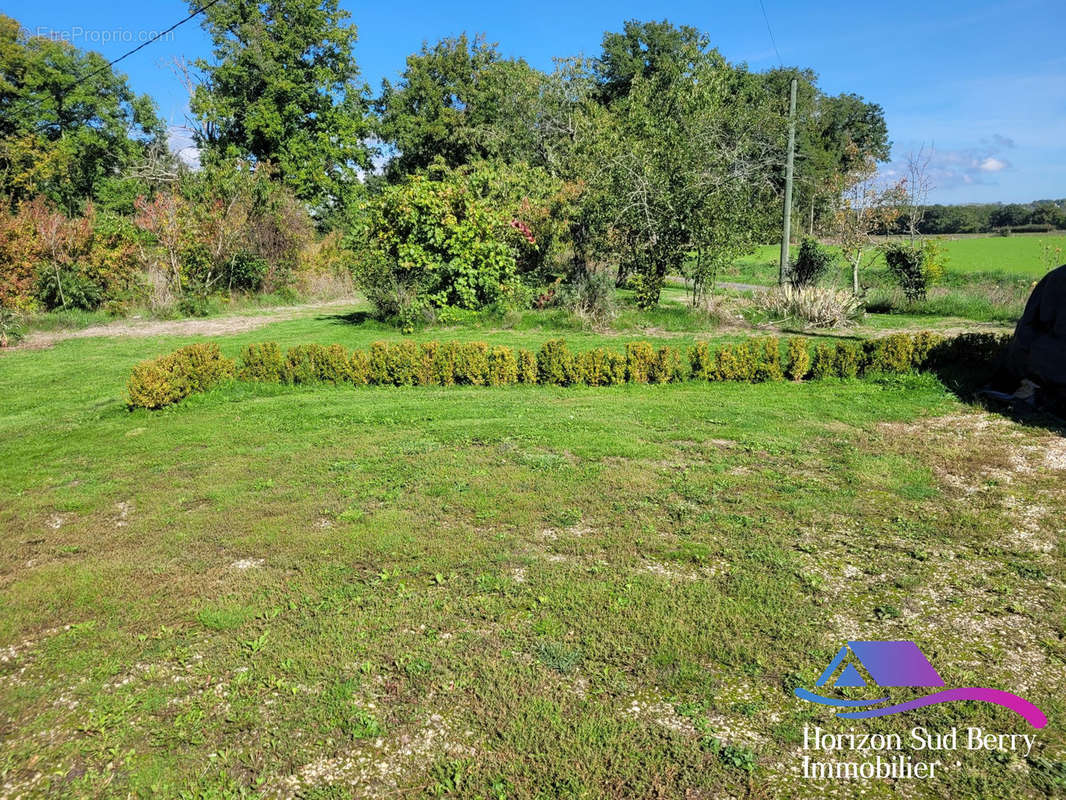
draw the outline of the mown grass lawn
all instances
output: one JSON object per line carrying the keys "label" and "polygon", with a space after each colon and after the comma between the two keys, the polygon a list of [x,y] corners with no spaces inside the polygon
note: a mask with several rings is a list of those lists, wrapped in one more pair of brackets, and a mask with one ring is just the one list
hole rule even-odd
{"label": "mown grass lawn", "polygon": [[[379,389],[228,386],[161,413],[127,412],[121,392],[131,365],[190,340],[85,338],[0,356],[0,795],[127,797],[349,796],[562,797],[853,797],[857,786],[808,784],[796,777],[804,724],[857,729],[791,696],[792,687],[812,683],[844,640],[915,639],[949,685],[996,687],[1024,694],[1051,718],[1029,757],[964,752],[932,782],[865,782],[866,796],[1035,797],[1061,794],[1066,783],[1063,583],[1066,449],[1060,436],[966,407],[933,377],[803,384]],[[340,343],[352,347],[398,334],[340,311],[283,322],[218,340],[229,356],[249,341]],[[975,725],[1002,732],[1031,732],[1023,721],[1003,709],[971,703],[939,706],[878,723],[880,731]],[[418,337],[478,339],[530,347],[559,332],[529,325],[422,333]],[[640,338],[567,331],[575,348]],[[656,326],[654,336],[676,343],[702,334]]]}

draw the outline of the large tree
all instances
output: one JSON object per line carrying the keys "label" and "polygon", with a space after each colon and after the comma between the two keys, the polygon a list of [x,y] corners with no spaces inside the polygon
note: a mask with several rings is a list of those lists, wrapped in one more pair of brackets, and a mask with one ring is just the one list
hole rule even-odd
{"label": "large tree", "polygon": [[101,54],[79,50],[67,42],[26,34],[15,19],[0,14],[0,194],[14,202],[43,193],[73,215],[86,200],[94,198],[102,186],[131,164],[141,160],[150,144],[161,142],[165,132],[149,97],[132,92],[125,76],[112,70]]}
{"label": "large tree", "polygon": [[199,121],[196,139],[207,158],[247,157],[258,162],[271,162],[280,179],[322,214],[346,200],[357,185],[360,171],[369,167],[367,104],[353,51],[357,36],[356,28],[335,0],[224,0],[206,10],[203,25],[213,41],[213,59],[193,62],[200,75],[191,100],[191,109]]}
{"label": "large tree", "polygon": [[478,37],[471,39],[464,34],[454,38],[447,38],[408,57],[406,67],[398,83],[383,82],[382,93],[376,104],[379,114],[379,137],[397,150],[390,166],[390,175],[397,177],[422,170],[436,161],[452,168],[488,158],[510,162],[535,158],[536,111],[544,75],[520,59],[504,59],[495,46]]}

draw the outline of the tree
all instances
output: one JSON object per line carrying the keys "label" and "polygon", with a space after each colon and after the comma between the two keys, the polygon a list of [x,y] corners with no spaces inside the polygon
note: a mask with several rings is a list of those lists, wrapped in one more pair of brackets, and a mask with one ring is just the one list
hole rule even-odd
{"label": "tree", "polygon": [[676,27],[666,20],[659,22],[643,22],[636,20],[627,20],[622,32],[606,33],[603,39],[601,55],[596,63],[595,70],[598,80],[598,96],[601,102],[608,105],[629,95],[635,81],[652,79],[656,75],[671,74],[675,75],[691,71],[695,65],[694,60],[709,48],[709,39],[697,29],[688,26]]}
{"label": "tree", "polygon": [[904,194],[902,182],[886,186],[879,178],[875,161],[869,158],[844,178],[840,204],[835,215],[834,225],[842,254],[852,268],[853,293],[860,294],[860,271],[873,244],[872,236],[877,230],[889,227],[899,216]]}
{"label": "tree", "polygon": [[244,158],[273,164],[279,179],[322,214],[348,201],[358,187],[360,170],[369,168],[367,104],[353,50],[357,36],[356,27],[348,23],[349,14],[339,9],[337,0],[223,0],[205,11],[203,25],[213,42],[213,62],[199,58],[193,65],[200,73],[189,105],[198,122],[194,137],[208,159]]}
{"label": "tree", "polygon": [[397,85],[383,80],[382,92],[375,104],[379,114],[378,135],[399,151],[388,167],[393,179],[425,169],[436,161],[450,168],[486,159],[510,161],[532,160],[535,156],[536,106],[544,76],[524,61],[502,58],[496,47],[479,36],[471,40],[464,33],[456,38],[447,38],[408,57],[405,70]]}
{"label": "tree", "polygon": [[931,148],[928,152],[924,144],[916,151],[908,152],[906,159],[906,174],[902,186],[902,200],[901,216],[912,250],[920,245],[920,237],[929,194],[934,187],[929,171],[929,166],[934,154]]}
{"label": "tree", "polygon": [[75,216],[85,200],[94,198],[104,182],[142,157],[151,144],[165,139],[163,127],[148,96],[133,94],[124,75],[114,72],[100,54],[82,52],[67,42],[26,34],[15,19],[0,14],[0,193],[13,202],[43,194]]}

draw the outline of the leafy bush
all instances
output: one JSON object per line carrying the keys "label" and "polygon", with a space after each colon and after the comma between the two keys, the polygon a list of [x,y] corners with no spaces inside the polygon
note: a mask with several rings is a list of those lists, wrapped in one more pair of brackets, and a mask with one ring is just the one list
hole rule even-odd
{"label": "leafy bush", "polygon": [[577,382],[591,386],[604,386],[625,383],[626,379],[626,359],[620,354],[611,352],[601,347],[580,353],[576,360],[577,373]]}
{"label": "leafy bush", "polygon": [[807,376],[811,367],[811,358],[809,350],[809,342],[806,338],[798,337],[793,337],[788,340],[787,351],[787,366],[785,371],[788,378],[794,381],[801,381]]}
{"label": "leafy bush", "polygon": [[368,383],[375,385],[386,385],[391,383],[388,359],[388,343],[381,341],[371,343],[368,355]]}
{"label": "leafy bush", "polygon": [[428,370],[424,367],[421,349],[417,343],[410,341],[402,341],[387,345],[385,354],[387,383],[398,386],[406,386],[425,385],[428,381]]}
{"label": "leafy bush", "polygon": [[944,257],[940,248],[935,242],[928,240],[918,247],[902,243],[892,243],[885,248],[885,259],[890,273],[894,276],[909,302],[919,302],[926,299],[929,288],[942,278]]}
{"label": "leafy bush", "polygon": [[928,368],[931,364],[932,355],[936,349],[944,340],[943,335],[928,331],[921,331],[912,335],[913,353],[913,368],[920,370]]}
{"label": "leafy bush", "polygon": [[538,377],[540,384],[547,384],[569,386],[577,381],[577,372],[575,359],[564,339],[554,339],[546,342],[537,354]]}
{"label": "leafy bush", "polygon": [[488,351],[488,384],[492,386],[509,385],[518,382],[518,363],[513,349],[509,347],[495,346]]}
{"label": "leafy bush", "polygon": [[866,343],[868,355],[867,371],[874,373],[899,374],[909,372],[914,368],[914,342],[911,336],[905,333],[896,333]]}
{"label": "leafy bush", "polygon": [[615,317],[617,312],[617,304],[615,300],[615,276],[606,270],[582,271],[572,278],[570,282],[562,285],[558,292],[558,303],[580,319],[595,325],[602,325]]}
{"label": "leafy bush", "polygon": [[699,342],[689,349],[690,376],[694,379],[701,380],[712,380],[714,367],[714,355],[711,351],[709,345],[705,342]]}
{"label": "leafy bush", "polygon": [[357,350],[352,353],[349,360],[349,365],[348,369],[351,382],[356,385],[365,385],[369,383],[370,374],[369,359],[365,352]]}
{"label": "leafy bush", "polygon": [[456,366],[459,355],[459,344],[453,341],[437,346],[436,342],[427,352],[430,358],[430,367],[431,383],[443,386],[453,385],[456,381]]}
{"label": "leafy bush", "polygon": [[781,360],[780,343],[777,337],[764,337],[750,340],[746,343],[752,351],[752,356],[755,361],[755,372],[753,380],[757,382],[770,381],[778,381],[784,379]]}
{"label": "leafy bush", "polygon": [[483,342],[471,342],[460,345],[456,353],[454,375],[456,384],[478,386],[484,385],[488,382],[489,370],[488,345]]}
{"label": "leafy bush", "polygon": [[865,355],[863,347],[859,342],[853,342],[842,341],[837,343],[835,355],[835,376],[843,378],[853,378],[858,376],[862,373],[865,362]]}
{"label": "leafy bush", "polygon": [[647,383],[653,370],[656,357],[654,349],[651,344],[645,341],[626,343],[627,380],[632,383]]}
{"label": "leafy bush", "polygon": [[834,260],[833,254],[827,249],[820,247],[813,238],[804,238],[799,248],[795,262],[790,265],[789,280],[791,286],[797,289],[816,286],[828,271]]}
{"label": "leafy bush", "polygon": [[322,382],[337,384],[352,381],[351,361],[346,351],[339,345],[325,346],[317,344],[305,344],[290,348],[286,354],[285,375],[285,383],[300,384]]}
{"label": "leafy bush", "polygon": [[474,310],[513,299],[518,289],[516,251],[533,245],[510,225],[506,215],[472,192],[463,182],[452,179],[441,181],[415,176],[400,184],[388,186],[362,209],[363,214],[354,235],[354,249],[360,254],[354,266],[354,278],[383,317],[399,317],[409,328],[429,309],[453,307]]}
{"label": "leafy bush", "polygon": [[813,353],[810,376],[814,379],[823,379],[837,376],[837,367],[836,348],[827,343],[823,342],[818,342]]}
{"label": "leafy bush", "polygon": [[684,380],[685,375],[680,354],[676,348],[667,346],[657,350],[655,359],[649,369],[648,378],[651,383],[670,383]]}
{"label": "leafy bush", "polygon": [[815,328],[847,327],[861,320],[865,312],[863,300],[851,292],[813,287],[798,289],[788,286],[775,288],[757,295],[754,302],[756,308],[777,321],[795,320]]}
{"label": "leafy bush", "polygon": [[10,345],[18,343],[23,337],[23,321],[22,314],[17,310],[0,305],[0,347],[7,347]]}
{"label": "leafy bush", "polygon": [[285,377],[285,359],[279,346],[274,342],[266,342],[259,344],[251,344],[242,349],[240,359],[240,365],[238,376],[239,380],[275,383],[280,383]]}
{"label": "leafy bush", "polygon": [[127,383],[128,403],[130,408],[158,409],[178,402],[194,392],[205,392],[235,375],[235,363],[221,355],[216,343],[201,343],[183,347],[172,353],[157,359],[143,362],[134,368]]}
{"label": "leafy bush", "polygon": [[528,350],[522,349],[518,352],[517,360],[518,376],[518,382],[525,384],[536,384],[538,380],[538,366],[535,354]]}

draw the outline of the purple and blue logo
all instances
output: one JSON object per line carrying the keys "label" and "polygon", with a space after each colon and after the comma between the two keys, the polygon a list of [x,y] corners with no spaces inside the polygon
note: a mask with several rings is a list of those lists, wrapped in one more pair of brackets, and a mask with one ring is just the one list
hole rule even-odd
{"label": "purple and blue logo", "polygon": [[[942,688],[946,684],[915,643],[911,641],[849,641],[838,652],[816,682],[817,687],[849,688],[864,687],[871,683],[879,687]],[[978,687],[941,689],[909,701],[887,705],[891,699],[887,696],[869,700],[846,700],[823,696],[801,687],[793,691],[798,698],[820,704],[845,708],[835,716],[848,719],[863,719],[905,712],[934,704],[957,701],[976,701],[996,704],[1016,712],[1035,728],[1046,727],[1048,720],[1040,709],[1023,698],[1006,691]]]}

